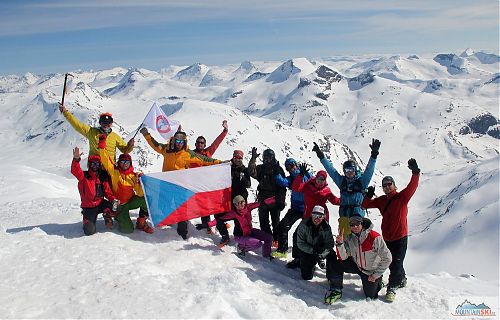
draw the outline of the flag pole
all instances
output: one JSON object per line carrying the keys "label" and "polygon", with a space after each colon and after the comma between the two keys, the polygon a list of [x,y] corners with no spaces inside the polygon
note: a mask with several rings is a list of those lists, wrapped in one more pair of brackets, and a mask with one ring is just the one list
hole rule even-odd
{"label": "flag pole", "polygon": [[141,128],[143,127],[144,123],[145,120],[152,108],[156,103],[155,101],[153,104],[146,114],[143,120],[139,126],[136,130],[135,134],[134,135],[131,139],[134,139]]}

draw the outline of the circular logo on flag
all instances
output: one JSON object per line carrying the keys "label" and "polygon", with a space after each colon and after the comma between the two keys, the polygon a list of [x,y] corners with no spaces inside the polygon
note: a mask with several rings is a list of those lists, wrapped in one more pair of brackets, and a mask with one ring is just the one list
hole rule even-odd
{"label": "circular logo on flag", "polygon": [[159,133],[166,133],[170,131],[171,129],[170,123],[169,122],[167,118],[163,115],[159,115],[156,119],[156,127]]}

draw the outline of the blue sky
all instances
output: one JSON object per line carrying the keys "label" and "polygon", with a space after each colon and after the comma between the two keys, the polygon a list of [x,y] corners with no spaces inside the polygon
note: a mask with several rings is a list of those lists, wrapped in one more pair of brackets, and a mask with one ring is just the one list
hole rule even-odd
{"label": "blue sky", "polygon": [[131,1],[125,0],[25,1],[5,0],[0,2],[0,74],[48,73],[78,70],[96,70],[116,67],[139,67],[155,70],[172,65],[188,65],[198,62],[210,65],[220,65],[245,61],[282,60],[298,57],[310,58],[379,53],[413,53],[458,52],[468,47],[499,52],[499,0],[416,0],[409,1],[365,0],[345,1],[324,0],[278,1],[261,0],[247,1],[233,0]]}

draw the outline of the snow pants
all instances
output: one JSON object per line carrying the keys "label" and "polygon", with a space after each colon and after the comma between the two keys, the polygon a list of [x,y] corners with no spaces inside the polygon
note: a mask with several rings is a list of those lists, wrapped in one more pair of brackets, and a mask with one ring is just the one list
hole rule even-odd
{"label": "snow pants", "polygon": [[365,296],[374,299],[378,298],[378,293],[382,287],[382,277],[380,277],[373,282],[369,281],[367,275],[361,271],[350,256],[347,260],[336,260],[330,259],[330,261],[327,260],[327,277],[330,283],[330,288],[333,289],[342,290],[343,286],[343,274],[346,273],[357,274],[361,277],[363,289]]}
{"label": "snow pants", "polygon": [[139,217],[148,217],[147,204],[146,206],[145,198],[134,195],[126,204],[122,204],[120,212],[116,215],[115,219],[118,223],[118,227],[120,232],[125,233],[132,233],[134,230],[134,226],[130,217],[129,212],[134,209],[140,208]]}
{"label": "snow pants", "polygon": [[392,261],[389,267],[390,272],[388,288],[395,288],[401,285],[406,276],[403,264],[407,249],[408,236],[404,237],[394,241],[385,241],[388,248],[392,255]]}
{"label": "snow pants", "polygon": [[261,230],[253,228],[249,236],[234,236],[235,240],[238,244],[239,249],[245,251],[254,251],[262,246],[262,257],[269,257],[271,253],[271,247],[273,238],[270,234]]}
{"label": "snow pants", "polygon": [[[271,205],[262,204],[258,209],[259,219],[259,224],[262,231],[269,233],[272,237],[274,241],[278,241],[278,226],[280,215],[281,210],[279,210],[275,204]],[[269,217],[271,217],[272,231],[269,222]]]}
{"label": "snow pants", "polygon": [[112,203],[107,200],[103,199],[99,205],[99,206],[92,208],[82,208],[83,222],[83,228],[84,234],[88,236],[96,233],[96,222],[98,214],[103,213],[110,213],[112,208]]}
{"label": "snow pants", "polygon": [[[301,275],[304,280],[312,280],[314,272],[319,259],[317,255],[308,254],[304,252],[297,248],[299,257],[300,264],[299,264],[301,271]],[[332,251],[326,258],[327,264],[331,264],[335,262],[337,258],[335,252]],[[327,268],[326,273],[328,279],[332,270]]]}
{"label": "snow pants", "polygon": [[282,219],[279,223],[277,228],[278,230],[278,247],[277,251],[282,252],[286,252],[288,249],[288,233],[291,228],[296,221],[300,220],[303,216],[304,212],[300,210],[290,208]]}

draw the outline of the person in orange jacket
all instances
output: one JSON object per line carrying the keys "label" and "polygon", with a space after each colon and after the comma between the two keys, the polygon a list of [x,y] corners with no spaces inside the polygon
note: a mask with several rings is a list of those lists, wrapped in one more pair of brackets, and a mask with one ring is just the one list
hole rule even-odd
{"label": "person in orange jacket", "polygon": [[112,211],[113,207],[112,202],[116,199],[109,185],[109,178],[105,172],[101,170],[100,156],[94,155],[88,156],[88,171],[83,171],[80,166],[81,154],[79,148],[75,147],[73,151],[73,158],[71,168],[71,173],[78,179],[78,189],[80,194],[83,219],[83,228],[84,234],[88,236],[96,233],[96,221],[99,213],[103,213],[104,219],[107,227],[111,229],[113,225],[111,216],[116,212]]}
{"label": "person in orange jacket", "polygon": [[118,223],[120,232],[127,233],[132,233],[134,229],[129,213],[130,210],[140,208],[139,215],[136,222],[136,229],[141,230],[147,233],[153,233],[154,230],[146,221],[149,215],[142,188],[140,184],[140,173],[135,173],[132,164],[132,159],[130,155],[125,153],[121,154],[116,165],[112,162],[106,147],[106,140],[107,136],[104,134],[99,135],[99,142],[98,146],[103,167],[104,167],[111,177],[112,187],[113,192],[121,204],[121,208],[115,218]]}
{"label": "person in orange jacket", "polygon": [[[163,144],[156,141],[148,132],[147,128],[143,127],[140,131],[143,135],[148,143],[155,151],[164,157],[162,172],[186,169],[190,168],[193,165],[204,166],[217,164],[221,163],[221,160],[213,159],[196,153],[188,148],[186,132],[177,131],[167,144]],[[187,221],[182,221],[177,224],[177,232],[185,241],[187,238],[188,228]]]}
{"label": "person in orange jacket", "polygon": [[122,153],[128,153],[132,151],[135,143],[133,138],[126,143],[124,141],[120,136],[112,131],[113,119],[111,113],[102,113],[99,118],[99,127],[91,127],[86,124],[84,124],[74,117],[72,113],[68,111],[64,105],[59,104],[59,110],[74,129],[88,140],[89,144],[89,155],[99,155],[98,145],[99,141],[99,134],[107,134],[106,144],[106,148],[112,161],[115,162],[116,158],[116,151],[117,147]]}

